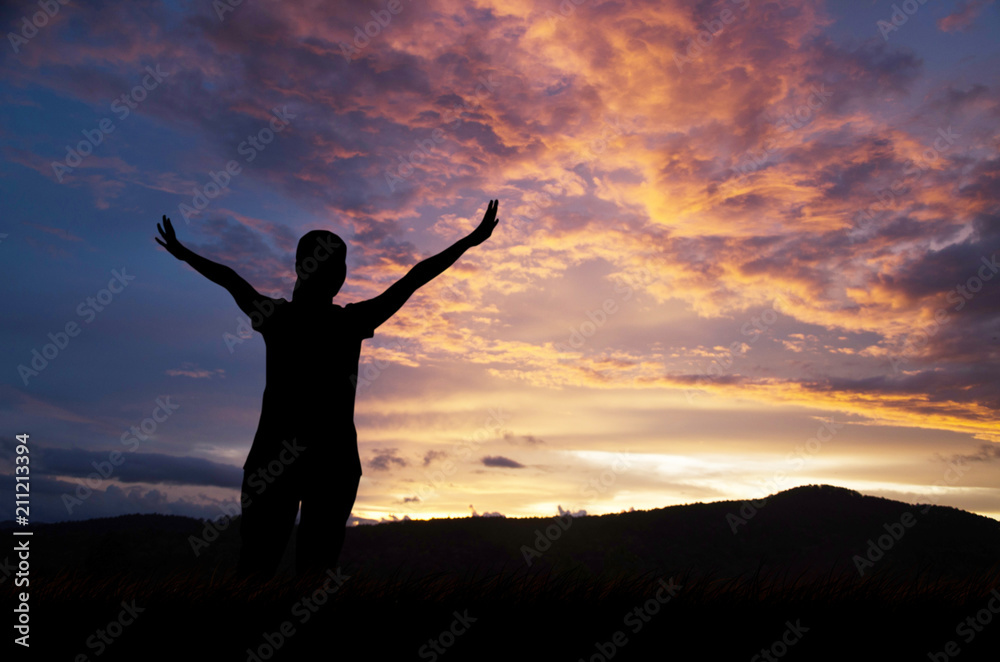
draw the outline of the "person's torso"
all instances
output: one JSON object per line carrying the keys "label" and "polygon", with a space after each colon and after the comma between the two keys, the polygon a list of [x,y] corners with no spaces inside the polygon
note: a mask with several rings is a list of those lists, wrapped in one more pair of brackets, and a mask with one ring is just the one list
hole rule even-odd
{"label": "person's torso", "polygon": [[358,367],[362,341],[371,335],[354,326],[342,307],[335,305],[315,307],[280,300],[260,330],[266,342],[266,382],[259,425],[247,464],[258,463],[282,449],[282,442],[293,439],[306,448],[312,459],[356,463],[360,472],[355,426],[353,421]]}

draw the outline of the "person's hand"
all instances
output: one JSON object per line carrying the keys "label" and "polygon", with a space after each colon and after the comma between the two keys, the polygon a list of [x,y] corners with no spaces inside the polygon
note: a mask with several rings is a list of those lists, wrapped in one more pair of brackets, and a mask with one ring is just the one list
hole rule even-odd
{"label": "person's hand", "polygon": [[489,203],[486,212],[481,223],[468,237],[473,246],[481,244],[491,236],[493,230],[499,222],[496,218],[498,206],[498,200],[494,200]]}
{"label": "person's hand", "polygon": [[176,258],[182,260],[184,259],[185,247],[177,240],[176,235],[171,223],[170,219],[163,215],[163,225],[157,224],[157,228],[165,241],[161,241],[160,237],[156,237],[155,240]]}

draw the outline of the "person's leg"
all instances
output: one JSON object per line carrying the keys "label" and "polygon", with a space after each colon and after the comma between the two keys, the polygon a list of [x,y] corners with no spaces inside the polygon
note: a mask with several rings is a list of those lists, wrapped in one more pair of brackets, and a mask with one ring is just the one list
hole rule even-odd
{"label": "person's leg", "polygon": [[299,504],[299,494],[295,480],[282,480],[286,476],[280,476],[267,483],[259,479],[256,483],[258,489],[251,489],[248,480],[257,470],[246,469],[244,473],[242,488],[242,513],[240,529],[241,549],[237,576],[266,580],[272,578],[275,574],[284,552],[293,527]]}
{"label": "person's leg", "polygon": [[361,476],[352,474],[329,477],[324,480],[324,485],[318,486],[316,480],[307,485],[302,500],[302,511],[296,539],[296,573],[300,575],[325,572],[336,568],[346,535],[346,526],[355,502]]}

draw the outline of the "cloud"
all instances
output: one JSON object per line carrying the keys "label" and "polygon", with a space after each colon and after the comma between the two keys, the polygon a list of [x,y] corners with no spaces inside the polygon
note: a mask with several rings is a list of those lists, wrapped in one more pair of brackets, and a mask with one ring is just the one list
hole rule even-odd
{"label": "cloud", "polygon": [[472,511],[471,517],[476,518],[482,517],[489,518],[504,518],[507,517],[498,511],[494,511],[482,513],[477,512],[471,503],[468,508]]}
{"label": "cloud", "polygon": [[981,103],[990,104],[996,102],[987,85],[976,83],[971,85],[966,89],[959,89],[949,84],[946,89],[939,93],[933,104],[936,108],[940,108],[949,113],[957,113],[968,107]]}
{"label": "cloud", "polygon": [[501,456],[484,456],[481,461],[484,465],[488,467],[517,468],[524,468],[524,465],[514,460]]}
{"label": "cloud", "polygon": [[987,7],[993,3],[993,0],[966,0],[960,3],[954,12],[937,20],[937,27],[944,32],[958,32],[963,31],[973,24],[978,17]]}
{"label": "cloud", "polygon": [[379,519],[378,523],[392,522],[411,521],[410,515],[405,515],[402,519],[392,513],[388,517],[383,517]]}
{"label": "cloud", "polygon": [[[49,522],[72,521],[137,513],[155,513],[179,515],[204,519],[214,519],[240,511],[238,490],[233,491],[231,499],[202,496],[198,497],[173,496],[162,490],[142,485],[124,487],[111,483],[82,491],[79,482],[39,475],[32,478],[32,520],[38,522]],[[0,520],[13,518],[13,501],[8,505],[0,503]],[[12,475],[0,475],[0,479],[13,481]]]}
{"label": "cloud", "polygon": [[195,363],[183,362],[180,368],[167,369],[164,373],[170,376],[184,376],[196,379],[209,379],[214,376],[225,377],[225,370],[220,368],[211,370],[200,368]]}
{"label": "cloud", "polygon": [[375,455],[368,463],[371,468],[380,471],[386,471],[391,469],[394,465],[398,467],[404,467],[408,466],[408,462],[397,455],[398,449],[394,448],[388,449],[375,449]]}
{"label": "cloud", "polygon": [[427,466],[434,461],[447,457],[447,453],[441,451],[433,450],[429,450],[424,454],[423,461],[423,466]]}
{"label": "cloud", "polygon": [[1000,460],[1000,443],[990,443],[980,445],[977,452],[970,454],[953,454],[948,459],[953,462],[991,462],[996,460]]}
{"label": "cloud", "polygon": [[512,444],[517,444],[519,439],[529,446],[536,446],[546,443],[542,439],[533,435],[516,435],[508,432],[504,434],[504,439],[508,441]]}
{"label": "cloud", "polygon": [[28,221],[22,221],[22,224],[37,228],[47,233],[55,236],[67,241],[80,242],[84,239],[69,231],[61,228],[55,228]]}
{"label": "cloud", "polygon": [[587,515],[587,511],[582,509],[577,511],[572,511],[568,509],[564,510],[559,504],[557,507],[558,512],[558,516],[562,517],[566,517],[566,516],[575,518],[578,517],[584,517]]}
{"label": "cloud", "polygon": [[[180,457],[154,453],[131,452],[126,449],[116,451],[91,451],[78,448],[64,449],[43,447],[39,463],[47,474],[84,478],[93,474],[126,483],[168,484],[173,485],[198,485],[237,488],[241,485],[243,474],[242,468],[193,457]],[[119,453],[115,457],[117,464],[112,463],[110,456],[112,452]]]}

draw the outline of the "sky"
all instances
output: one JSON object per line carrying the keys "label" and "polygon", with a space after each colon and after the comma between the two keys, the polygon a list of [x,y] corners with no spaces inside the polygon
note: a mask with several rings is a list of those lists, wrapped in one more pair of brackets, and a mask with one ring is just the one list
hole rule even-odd
{"label": "sky", "polygon": [[832,484],[911,503],[939,503],[1000,519],[1000,275],[1000,4],[985,0],[811,2],[800,0],[506,2],[427,0],[226,4],[203,2],[55,3],[7,3],[3,7],[0,256],[5,306],[0,332],[5,359],[0,387],[0,520],[12,518],[16,435],[29,434],[33,521],[76,520],[140,512],[213,518],[237,512],[242,467],[257,425],[265,379],[265,347],[229,294],[156,245],[156,223],[167,214],[182,244],[234,268],[264,295],[290,298],[296,240],[310,229],[330,229],[348,241],[348,277],[334,303],[366,300],[476,227],[490,199],[500,200],[494,235],[421,290],[363,346],[355,417],[364,472],[352,522],[488,515],[549,517],[564,512],[599,514],[721,500],[752,500],[799,485]]}

